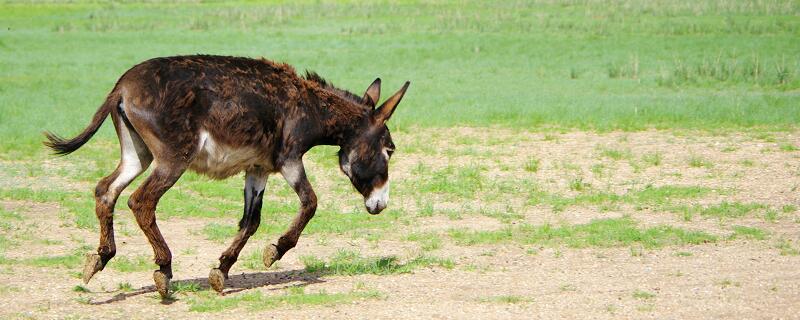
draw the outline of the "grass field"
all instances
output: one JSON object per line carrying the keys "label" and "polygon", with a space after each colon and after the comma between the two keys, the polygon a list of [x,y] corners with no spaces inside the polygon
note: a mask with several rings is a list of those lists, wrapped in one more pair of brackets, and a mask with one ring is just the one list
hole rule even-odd
{"label": "grass field", "polygon": [[[64,3],[0,2],[0,302],[1,318],[57,318],[152,317],[405,318],[542,318],[791,317],[800,313],[800,94],[800,4],[796,1],[673,1],[598,0],[592,1],[379,2],[367,1],[189,3],[175,4],[91,2]],[[116,208],[117,257],[86,287],[80,283],[84,253],[95,250],[98,230],[92,193],[95,183],[116,167],[118,149],[112,126],[107,123],[88,145],[66,158],[51,157],[41,145],[43,129],[69,136],[81,131],[121,73],[150,57],[196,53],[265,57],[316,71],[341,87],[360,93],[378,75],[387,93],[410,79],[412,86],[389,124],[398,150],[391,163],[392,199],[386,212],[371,217],[338,166],[334,147],[316,147],[304,158],[321,204],[297,247],[267,271],[261,263],[261,248],[283,232],[298,208],[297,197],[278,175],[268,181],[261,226],[236,263],[224,297],[209,289],[206,274],[235,234],[242,207],[242,177],[216,181],[188,172],[158,205],[158,221],[175,257],[174,300],[160,301],[152,286],[152,251],[125,204],[137,181],[124,192]]]}

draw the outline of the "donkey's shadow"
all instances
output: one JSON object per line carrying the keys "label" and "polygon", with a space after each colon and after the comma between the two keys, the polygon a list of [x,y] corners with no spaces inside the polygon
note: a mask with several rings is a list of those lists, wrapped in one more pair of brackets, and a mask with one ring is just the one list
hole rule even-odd
{"label": "donkey's shadow", "polygon": [[[295,282],[301,282],[296,286],[305,286],[309,284],[325,282],[316,274],[309,273],[302,269],[277,272],[242,273],[237,275],[231,275],[225,282],[226,289],[222,293],[223,295],[260,287],[277,285]],[[100,305],[113,303],[126,300],[127,298],[157,291],[154,285],[139,288],[130,292],[120,292],[109,298],[90,301],[89,304],[94,305]],[[211,289],[207,277],[172,281],[173,285],[179,287],[183,285],[195,284],[204,290]],[[172,298],[162,299],[162,304],[170,304],[178,300]],[[273,288],[272,290],[277,290],[283,288]]]}

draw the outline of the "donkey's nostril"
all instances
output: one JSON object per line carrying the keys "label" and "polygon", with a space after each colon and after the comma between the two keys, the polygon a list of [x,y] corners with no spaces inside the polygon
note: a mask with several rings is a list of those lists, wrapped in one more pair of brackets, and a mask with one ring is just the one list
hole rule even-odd
{"label": "donkey's nostril", "polygon": [[370,214],[377,214],[387,207],[389,193],[388,182],[384,184],[384,185],[377,189],[373,190],[367,198],[365,198],[365,205],[367,209]]}

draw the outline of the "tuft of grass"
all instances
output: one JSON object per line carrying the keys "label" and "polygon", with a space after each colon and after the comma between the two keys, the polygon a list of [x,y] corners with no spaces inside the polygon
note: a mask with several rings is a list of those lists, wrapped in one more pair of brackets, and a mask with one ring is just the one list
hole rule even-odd
{"label": "tuft of grass", "polygon": [[108,266],[115,270],[122,272],[136,272],[147,271],[153,268],[154,264],[150,258],[146,256],[141,255],[135,257],[121,256],[117,256],[109,261]]}
{"label": "tuft of grass", "polygon": [[794,145],[789,143],[785,143],[780,145],[779,148],[782,151],[791,152],[800,150],[797,146]]}
{"label": "tuft of grass", "polygon": [[226,225],[213,222],[205,225],[201,231],[203,235],[205,235],[206,239],[212,241],[219,243],[223,243],[231,239],[235,236],[238,231],[237,227],[233,225]]}
{"label": "tuft of grass", "polygon": [[657,296],[653,293],[641,290],[637,290],[632,293],[633,298],[644,300],[648,300],[654,298]]}
{"label": "tuft of grass", "polygon": [[359,253],[351,251],[341,250],[328,261],[325,261],[312,256],[306,256],[301,258],[307,272],[316,273],[324,275],[351,275],[368,274],[385,275],[403,273],[409,273],[415,269],[419,268],[435,266],[450,269],[454,268],[454,263],[448,259],[425,256],[420,256],[410,260],[405,263],[400,263],[397,257],[392,256],[384,257],[362,257]]}
{"label": "tuft of grass", "polygon": [[592,186],[591,185],[583,180],[583,177],[578,177],[571,180],[570,181],[569,186],[570,190],[578,192],[582,192],[590,188]]}
{"label": "tuft of grass", "polygon": [[419,187],[419,192],[438,193],[448,194],[460,198],[471,198],[486,185],[484,178],[481,173],[483,169],[477,166],[471,166],[461,167],[449,166],[439,170],[435,171],[431,173],[430,178],[425,180]]}
{"label": "tuft of grass", "polygon": [[343,293],[329,293],[322,291],[315,293],[305,293],[303,287],[292,287],[283,294],[279,295],[265,295],[261,291],[257,291],[241,294],[231,296],[221,297],[215,293],[207,292],[201,292],[194,296],[188,298],[189,310],[195,312],[219,312],[240,307],[246,307],[251,310],[265,310],[283,307],[290,307],[297,308],[305,306],[325,305],[329,306],[339,304],[348,303],[359,300],[374,299],[380,299],[383,297],[381,293],[373,290],[361,291],[354,291]]}
{"label": "tuft of grass", "polygon": [[733,226],[733,233],[729,237],[729,239],[745,238],[748,239],[763,240],[767,238],[768,233],[761,229],[753,227],[741,226]]}
{"label": "tuft of grass", "polygon": [[800,255],[800,250],[799,250],[793,246],[791,241],[787,239],[781,239],[776,245],[776,246],[780,251],[780,255],[785,256],[795,256]]}
{"label": "tuft of grass", "polygon": [[72,290],[73,292],[86,293],[90,293],[91,291],[87,288],[85,286],[79,285],[75,285]]}
{"label": "tuft of grass", "polygon": [[541,162],[540,160],[535,158],[531,158],[525,163],[524,168],[527,172],[531,172],[533,173],[538,172]]}
{"label": "tuft of grass", "polygon": [[410,241],[414,241],[420,243],[420,248],[424,251],[430,251],[435,250],[441,248],[442,241],[438,234],[431,232],[426,232],[422,233],[412,233],[405,238]]}
{"label": "tuft of grass", "polygon": [[533,301],[533,299],[527,297],[515,295],[501,295],[499,296],[494,296],[480,299],[481,302],[495,303],[514,304],[528,303]]}
{"label": "tuft of grass", "polygon": [[709,169],[713,167],[713,163],[710,162],[710,161],[699,156],[691,156],[688,161],[689,166],[691,167],[698,168],[702,167],[703,168]]}
{"label": "tuft of grass", "polygon": [[723,218],[738,218],[746,216],[758,210],[767,209],[766,205],[755,203],[750,203],[730,202],[724,201],[717,205],[713,205],[705,208],[699,209],[700,214],[704,216],[709,216]]}
{"label": "tuft of grass", "polygon": [[659,152],[654,152],[652,153],[648,153],[643,155],[642,157],[642,161],[651,166],[660,166],[662,163],[663,159],[663,155]]}
{"label": "tuft of grass", "polygon": [[128,282],[120,282],[122,283],[118,283],[117,288],[119,290],[125,292],[129,292],[133,290],[133,286]]}
{"label": "tuft of grass", "polygon": [[781,211],[784,213],[792,213],[796,211],[797,211],[797,206],[789,204],[790,205],[784,205],[781,207]]}
{"label": "tuft of grass", "polygon": [[490,244],[514,241],[527,244],[558,245],[565,245],[572,248],[629,246],[637,244],[647,248],[655,248],[667,245],[698,244],[717,241],[715,236],[699,231],[691,231],[669,226],[661,226],[644,229],[637,228],[635,223],[632,219],[625,217],[614,219],[598,219],[585,224],[557,227],[546,225],[539,226],[525,225],[515,228],[507,228],[491,231],[475,231],[464,229],[450,229],[449,234],[455,243],[460,245]]}
{"label": "tuft of grass", "polygon": [[693,253],[684,251],[680,251],[675,253],[675,255],[679,257],[688,257],[693,255]]}
{"label": "tuft of grass", "polygon": [[632,156],[630,151],[628,150],[621,150],[609,148],[602,148],[601,151],[601,155],[608,158],[615,160],[619,160],[626,159],[630,158]]}
{"label": "tuft of grass", "polygon": [[466,245],[466,246],[478,244],[494,244],[509,241],[513,239],[515,230],[511,228],[505,228],[500,230],[484,231],[475,231],[467,229],[450,229],[448,232],[449,237],[458,245]]}
{"label": "tuft of grass", "polygon": [[199,283],[191,281],[180,281],[171,283],[170,290],[172,294],[195,292],[201,291],[201,287]]}

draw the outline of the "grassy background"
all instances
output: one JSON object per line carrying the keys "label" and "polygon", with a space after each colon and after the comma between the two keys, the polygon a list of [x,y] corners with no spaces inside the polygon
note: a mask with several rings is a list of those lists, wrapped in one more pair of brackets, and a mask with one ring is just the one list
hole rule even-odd
{"label": "grassy background", "polygon": [[[396,130],[419,126],[499,126],[538,130],[543,128],[609,130],[637,130],[649,128],[738,129],[749,128],[794,129],[800,121],[800,21],[797,1],[669,1],[600,0],[594,1],[520,1],[451,3],[438,1],[386,3],[337,2],[305,3],[160,4],[98,3],[57,4],[0,3],[0,150],[6,157],[40,152],[41,130],[50,129],[69,136],[81,130],[119,76],[139,61],[158,56],[200,53],[265,57],[292,63],[298,70],[313,69],[344,87],[360,93],[377,75],[383,78],[386,94],[395,90],[406,80],[412,80],[412,88],[392,123]],[[101,130],[101,140],[114,138],[110,124]]]}

